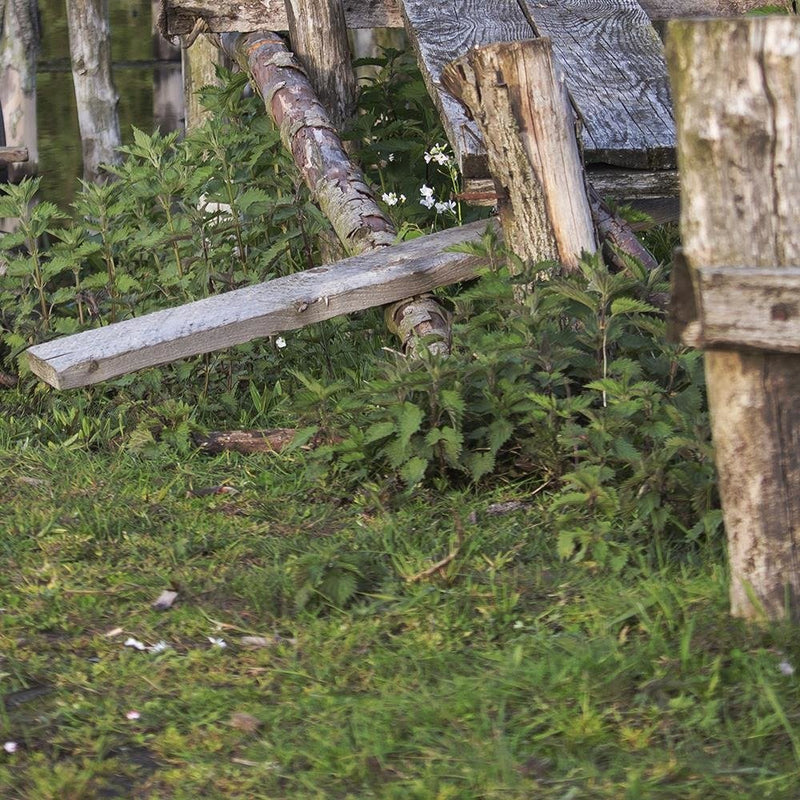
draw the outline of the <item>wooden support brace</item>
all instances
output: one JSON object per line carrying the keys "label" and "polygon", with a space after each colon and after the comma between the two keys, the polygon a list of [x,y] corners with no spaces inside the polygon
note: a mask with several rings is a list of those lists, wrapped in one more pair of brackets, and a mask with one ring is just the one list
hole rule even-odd
{"label": "wooden support brace", "polygon": [[310,81],[337,130],[341,130],[351,118],[355,110],[356,98],[356,80],[348,40],[346,23],[342,0],[285,0],[292,50],[304,66]]}
{"label": "wooden support brace", "polygon": [[32,372],[59,390],[84,386],[149,367],[298,328],[333,317],[397,301],[442,286],[474,278],[486,263],[480,257],[461,252],[449,252],[453,246],[479,242],[487,227],[484,221],[420,238],[271,281],[65,337],[31,347],[26,353]]}
{"label": "wooden support brace", "polygon": [[707,387],[731,573],[731,610],[734,615],[754,619],[800,618],[800,356],[797,349],[800,290],[800,222],[795,209],[800,190],[800,111],[797,104],[797,80],[800,73],[800,20],[796,17],[766,17],[749,19],[673,22],[668,26],[667,54],[676,112],[681,199],[681,235],[685,265],[676,287],[692,308],[680,309],[679,325],[708,347],[705,357]]}

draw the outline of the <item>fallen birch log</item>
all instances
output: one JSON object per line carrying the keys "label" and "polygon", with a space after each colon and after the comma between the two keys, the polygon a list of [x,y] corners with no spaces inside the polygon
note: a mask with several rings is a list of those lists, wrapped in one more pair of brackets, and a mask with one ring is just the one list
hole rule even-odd
{"label": "fallen birch log", "polygon": [[[220,36],[221,48],[249,74],[264,100],[266,109],[280,131],[284,145],[291,154],[300,172],[348,255],[357,255],[394,244],[397,230],[380,207],[361,169],[351,161],[334,126],[316,94],[302,66],[278,34],[269,31],[249,34],[227,33]],[[387,311],[389,327],[401,336],[404,352],[414,348],[416,340],[424,336],[430,351],[449,353],[450,329],[448,314],[430,298],[411,298]],[[412,330],[404,323],[413,319]]]}
{"label": "fallen birch log", "polygon": [[446,285],[474,278],[486,260],[474,255],[447,250],[456,245],[479,242],[488,223],[477,222],[353,257],[338,262],[128,320],[35,345],[26,352],[31,370],[50,385],[62,389],[88,385],[146,368],[298,328],[336,316],[394,302]]}

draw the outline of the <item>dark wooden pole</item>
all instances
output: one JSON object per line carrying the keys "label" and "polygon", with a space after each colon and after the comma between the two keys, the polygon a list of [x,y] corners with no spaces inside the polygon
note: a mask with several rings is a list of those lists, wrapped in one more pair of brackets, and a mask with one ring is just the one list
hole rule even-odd
{"label": "dark wooden pole", "polygon": [[442,84],[468,107],[482,134],[499,199],[499,210],[506,241],[525,262],[558,261],[568,270],[575,270],[582,251],[595,252],[597,246],[575,129],[575,117],[564,86],[554,65],[550,40],[542,39],[493,44],[474,49],[445,68],[442,75]]}
{"label": "dark wooden pole", "polygon": [[348,40],[347,28],[342,0],[285,0],[292,50],[302,63],[319,98],[337,129],[341,130],[354,114],[356,95],[356,82]]}
{"label": "dark wooden pole", "polygon": [[[773,274],[777,268],[800,265],[800,219],[796,211],[800,188],[800,111],[796,102],[800,72],[800,20],[793,16],[669,23],[667,53],[677,122],[683,255],[693,278],[698,309],[713,301],[702,288],[704,274],[715,267],[728,274],[711,282],[726,281],[739,269],[752,281],[759,269]],[[746,618],[800,618],[800,354],[769,353],[761,337],[746,336],[728,349],[708,348],[705,360],[713,436],[730,560],[732,614]],[[774,294],[767,304],[767,322],[774,332],[800,315],[800,290],[792,301]],[[728,314],[728,328],[746,328],[756,306],[740,301]],[[736,291],[730,297],[753,297]],[[699,342],[705,340],[700,319]]]}

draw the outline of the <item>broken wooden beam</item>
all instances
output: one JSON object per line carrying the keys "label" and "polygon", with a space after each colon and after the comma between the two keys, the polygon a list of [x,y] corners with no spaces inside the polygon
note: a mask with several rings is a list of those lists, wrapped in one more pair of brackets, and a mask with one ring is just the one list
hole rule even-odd
{"label": "broken wooden beam", "polygon": [[299,328],[333,317],[397,301],[446,285],[474,278],[486,262],[478,256],[447,250],[456,245],[479,242],[487,227],[484,221],[430,235],[330,264],[212,297],[33,346],[26,351],[31,371],[59,390],[88,385],[153,366],[239,344],[258,338]]}
{"label": "broken wooden beam", "polygon": [[575,115],[555,61],[550,39],[541,39],[498,43],[474,49],[442,69],[442,84],[468,107],[486,145],[490,169],[499,195],[499,213],[506,241],[523,261],[531,265],[544,261],[558,262],[568,271],[576,271],[582,252],[596,252],[597,244],[575,129]]}

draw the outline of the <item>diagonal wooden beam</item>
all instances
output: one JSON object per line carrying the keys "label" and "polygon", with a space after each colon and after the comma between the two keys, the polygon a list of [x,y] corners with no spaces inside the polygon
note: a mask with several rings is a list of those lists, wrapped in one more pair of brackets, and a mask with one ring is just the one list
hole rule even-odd
{"label": "diagonal wooden beam", "polygon": [[343,314],[395,302],[442,286],[474,278],[486,262],[478,256],[448,250],[454,246],[479,242],[488,223],[480,221],[263,283],[77,334],[33,346],[26,352],[31,370],[50,385],[62,389],[85,386],[159,364],[232,346],[257,338],[292,330]]}

